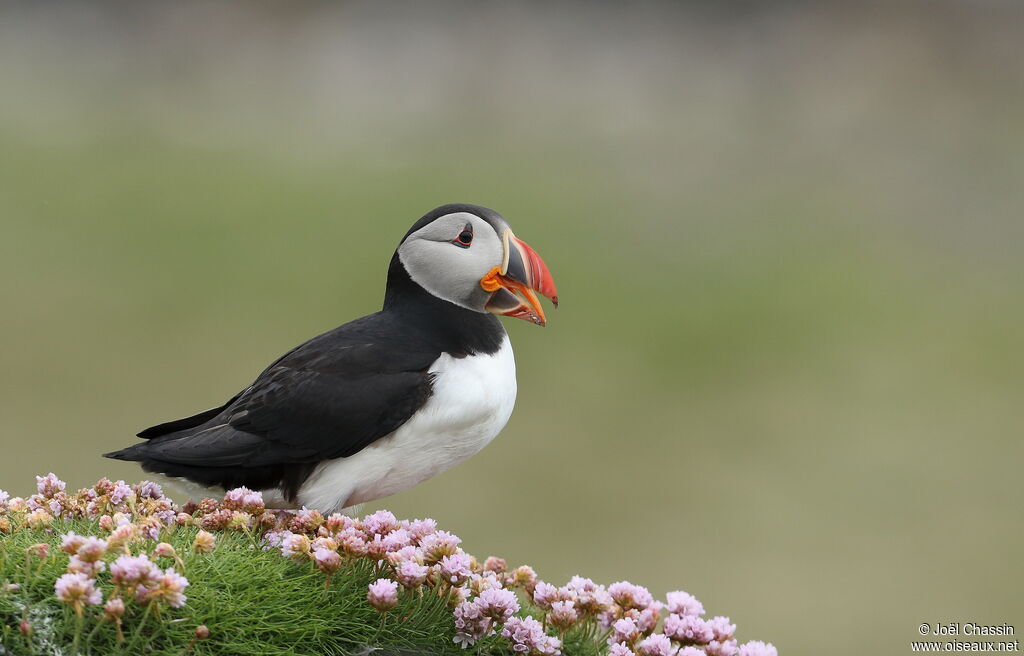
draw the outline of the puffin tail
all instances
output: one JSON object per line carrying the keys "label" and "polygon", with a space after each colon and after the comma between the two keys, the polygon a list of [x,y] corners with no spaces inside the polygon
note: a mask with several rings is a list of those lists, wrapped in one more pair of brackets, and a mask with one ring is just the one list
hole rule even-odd
{"label": "puffin tail", "polygon": [[141,461],[146,459],[145,451],[146,443],[141,443],[122,449],[102,454],[103,457],[126,461]]}

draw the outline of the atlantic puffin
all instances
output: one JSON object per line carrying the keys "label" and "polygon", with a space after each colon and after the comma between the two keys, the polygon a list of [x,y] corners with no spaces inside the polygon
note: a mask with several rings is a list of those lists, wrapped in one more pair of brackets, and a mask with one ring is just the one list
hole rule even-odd
{"label": "atlantic puffin", "polygon": [[276,359],[250,384],[224,404],[189,417],[153,426],[137,433],[144,441],[104,456],[139,463],[145,471],[166,477],[197,499],[240,486],[261,491],[269,508],[296,508],[302,506],[328,514],[403,491],[473,456],[499,434],[511,415],[517,391],[513,353],[509,338],[497,315],[517,317],[545,326],[545,315],[537,294],[547,297],[557,306],[557,289],[546,264],[532,248],[514,235],[506,220],[494,210],[471,204],[446,204],[427,213],[410,227],[391,258],[382,309],[312,338]]}

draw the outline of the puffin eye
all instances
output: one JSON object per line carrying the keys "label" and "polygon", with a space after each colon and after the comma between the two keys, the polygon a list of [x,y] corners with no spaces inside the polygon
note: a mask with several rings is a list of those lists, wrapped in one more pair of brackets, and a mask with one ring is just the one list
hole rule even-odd
{"label": "puffin eye", "polygon": [[472,224],[467,224],[463,230],[453,242],[457,246],[463,248],[467,248],[471,245],[473,237]]}

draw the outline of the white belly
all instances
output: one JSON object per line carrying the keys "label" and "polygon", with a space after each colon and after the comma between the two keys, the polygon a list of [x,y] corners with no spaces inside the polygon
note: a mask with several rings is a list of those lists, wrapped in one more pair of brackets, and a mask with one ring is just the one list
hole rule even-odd
{"label": "white belly", "polygon": [[515,365],[511,344],[506,335],[499,351],[492,355],[479,355],[455,358],[443,353],[428,370],[435,375],[432,394],[424,406],[397,430],[354,455],[321,463],[303,485],[297,497],[300,504],[326,513],[394,494],[419,483],[463,461],[480,451],[502,430],[511,415],[516,395]]}

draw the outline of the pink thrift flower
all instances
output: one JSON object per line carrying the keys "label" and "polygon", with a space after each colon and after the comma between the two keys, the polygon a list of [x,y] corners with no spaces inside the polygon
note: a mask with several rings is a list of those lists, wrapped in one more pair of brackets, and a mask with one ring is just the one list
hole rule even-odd
{"label": "pink thrift flower", "polygon": [[109,549],[118,549],[128,545],[136,540],[138,528],[133,524],[128,523],[117,526],[108,537],[107,541]]}
{"label": "pink thrift flower", "polygon": [[290,520],[289,528],[293,531],[299,533],[314,533],[325,521],[323,515],[317,510],[304,507]]}
{"label": "pink thrift flower", "polygon": [[331,551],[337,551],[339,545],[334,539],[323,537],[318,537],[312,541],[311,546],[312,551],[314,552],[319,549],[325,549]]}
{"label": "pink thrift flower", "polygon": [[321,548],[314,551],[314,562],[319,569],[324,572],[330,574],[336,571],[340,568],[342,563],[340,555],[335,551]]}
{"label": "pink thrift flower", "polygon": [[714,640],[722,642],[733,637],[736,629],[736,625],[730,621],[729,617],[717,616],[707,622],[712,631]]}
{"label": "pink thrift flower", "polygon": [[196,524],[205,530],[223,530],[227,528],[234,517],[235,511],[225,508],[221,508],[199,516],[196,522]]}
{"label": "pink thrift flower", "polygon": [[540,622],[531,617],[522,618],[512,617],[505,624],[500,635],[511,642],[513,651],[519,654],[527,654],[533,652],[547,656],[555,656],[560,654],[561,643],[559,639],[546,635]]}
{"label": "pink thrift flower", "polygon": [[122,480],[119,480],[115,485],[113,490],[110,494],[110,499],[112,503],[118,505],[129,501],[134,498],[134,490]]}
{"label": "pink thrift flower", "polygon": [[213,534],[203,530],[200,530],[193,541],[192,548],[197,553],[209,553],[213,551],[215,547],[215,537]]}
{"label": "pink thrift flower", "polygon": [[614,643],[609,648],[607,654],[609,656],[635,656],[635,653],[624,643]]}
{"label": "pink thrift flower", "polygon": [[666,596],[667,604],[667,608],[670,613],[686,616],[699,616],[703,615],[705,611],[703,605],[693,596],[683,591],[669,592]]}
{"label": "pink thrift flower", "polygon": [[291,535],[291,532],[286,530],[271,530],[264,534],[263,538],[266,543],[263,548],[265,550],[275,549],[280,547],[285,537]]}
{"label": "pink thrift flower", "polygon": [[379,611],[384,612],[397,605],[398,601],[397,590],[397,584],[393,581],[385,578],[381,578],[368,586],[368,590],[367,599],[371,605]]}
{"label": "pink thrift flower", "polygon": [[385,552],[389,553],[394,552],[411,545],[413,537],[405,528],[398,528],[386,535],[382,540]]}
{"label": "pink thrift flower", "polygon": [[365,555],[376,560],[381,560],[386,558],[388,552],[385,544],[384,539],[381,535],[377,534],[369,540],[366,543]]}
{"label": "pink thrift flower", "polygon": [[55,474],[51,472],[44,477],[36,476],[37,488],[39,494],[47,498],[53,498],[57,493],[66,491],[66,483],[58,478]]}
{"label": "pink thrift flower", "polygon": [[433,564],[441,560],[443,557],[455,554],[461,541],[461,539],[454,535],[445,531],[437,531],[423,537],[420,541],[420,547],[423,551],[425,555],[425,561],[429,564]]}
{"label": "pink thrift flower", "polygon": [[455,607],[453,614],[455,622],[456,631],[453,641],[464,649],[474,644],[481,638],[491,634],[493,624],[492,620],[483,614],[479,605],[474,602],[463,601]]}
{"label": "pink thrift flower", "polygon": [[536,583],[532,596],[534,604],[543,610],[550,610],[554,602],[560,600],[560,594],[558,588],[546,582],[540,581]]}
{"label": "pink thrift flower", "polygon": [[409,545],[387,555],[388,561],[397,566],[400,563],[404,561],[411,561],[419,564],[423,564],[423,553],[419,548]]}
{"label": "pink thrift flower", "polygon": [[108,495],[113,489],[114,484],[107,478],[103,476],[93,487],[94,492],[100,495]]}
{"label": "pink thrift flower", "polygon": [[57,579],[54,586],[56,598],[65,603],[74,604],[78,609],[83,605],[98,605],[102,603],[102,593],[95,586],[95,581],[82,573],[67,573]]}
{"label": "pink thrift flower", "polygon": [[227,529],[243,531],[247,530],[253,522],[252,515],[247,512],[241,511],[233,511],[227,525]]}
{"label": "pink thrift flower", "polygon": [[78,535],[73,531],[69,531],[68,533],[62,536],[61,546],[61,550],[68,555],[74,555],[85,541],[85,537]]}
{"label": "pink thrift flower", "polygon": [[165,499],[161,486],[155,482],[149,481],[143,481],[138,484],[136,493],[138,498],[143,499],[147,499],[160,500]]}
{"label": "pink thrift flower", "polygon": [[663,632],[674,640],[681,643],[703,645],[709,643],[715,635],[709,623],[701,618],[690,615],[681,616],[673,613],[666,618],[663,625]]}
{"label": "pink thrift flower", "polygon": [[110,566],[111,579],[116,585],[128,588],[142,584],[152,584],[160,577],[161,573],[158,567],[150,561],[147,555],[143,554],[139,556],[123,555],[117,558]]}
{"label": "pink thrift flower", "polygon": [[532,594],[538,579],[535,571],[528,565],[521,565],[511,572],[507,573],[505,580],[506,587],[522,587],[527,593]]}
{"label": "pink thrift flower", "polygon": [[140,585],[136,589],[136,599],[139,603],[156,602],[163,602],[174,608],[179,608],[183,606],[188,598],[182,593],[189,583],[185,577],[175,572],[172,567],[161,573],[155,581]]}
{"label": "pink thrift flower", "polygon": [[86,536],[80,543],[75,554],[78,558],[85,562],[94,562],[99,561],[108,550],[109,546],[108,542],[102,539],[92,536]]}
{"label": "pink thrift flower", "polygon": [[424,537],[437,531],[437,524],[435,520],[428,518],[424,519],[416,519],[406,523],[402,526],[407,529],[414,537],[418,541]]}
{"label": "pink thrift flower", "polygon": [[[698,648],[690,646],[687,646],[682,648],[677,652],[676,656],[706,656],[705,652]],[[711,653],[707,652],[709,654]]]}
{"label": "pink thrift flower", "polygon": [[251,514],[257,515],[261,514],[267,509],[261,492],[257,491],[250,491],[244,495],[241,501],[242,510]]}
{"label": "pink thrift flower", "polygon": [[19,497],[14,497],[9,500],[8,505],[9,510],[16,513],[25,512],[28,508],[28,504],[23,498]]}
{"label": "pink thrift flower", "polygon": [[494,589],[504,589],[502,581],[498,579],[497,575],[491,571],[486,571],[482,574],[473,573],[470,578],[469,587],[473,594],[478,596],[487,590]]}
{"label": "pink thrift flower", "polygon": [[750,641],[740,646],[738,652],[738,656],[778,656],[777,650],[772,643],[766,643],[759,641]]}
{"label": "pink thrift flower", "polygon": [[375,535],[384,536],[393,531],[399,528],[400,525],[394,514],[386,510],[380,510],[365,517],[362,521],[363,528],[368,537],[372,538]]}
{"label": "pink thrift flower", "polygon": [[637,653],[641,656],[673,656],[676,652],[676,648],[668,637],[662,634],[653,634],[640,641],[637,647]]}
{"label": "pink thrift flower", "polygon": [[573,601],[558,601],[552,603],[551,608],[547,618],[549,624],[559,629],[564,630],[569,628],[575,624],[578,618]]}
{"label": "pink thrift flower", "polygon": [[101,560],[95,561],[85,561],[78,555],[72,555],[69,560],[67,571],[73,573],[81,573],[92,578],[104,571],[106,567],[106,563]]}
{"label": "pink thrift flower", "polygon": [[44,560],[49,556],[49,543],[37,543],[28,547],[28,551],[39,559]]}
{"label": "pink thrift flower", "polygon": [[590,579],[574,575],[565,587],[573,592],[576,598],[575,605],[580,612],[590,615],[597,615],[605,611],[612,605],[613,601],[607,590]]}
{"label": "pink thrift flower", "polygon": [[354,527],[350,527],[344,529],[335,535],[335,539],[338,543],[340,548],[349,555],[358,557],[366,554],[368,547],[365,537],[362,531]]}
{"label": "pink thrift flower", "polygon": [[233,510],[242,508],[242,501],[245,495],[252,491],[245,487],[239,487],[226,491],[221,503],[225,507]]}
{"label": "pink thrift flower", "polygon": [[494,572],[499,574],[504,573],[507,569],[507,564],[506,560],[498,557],[490,556],[485,561],[483,567],[484,570]]}
{"label": "pink thrift flower", "polygon": [[157,557],[173,558],[177,556],[176,552],[171,544],[164,542],[158,543],[154,551],[154,555]]}
{"label": "pink thrift flower", "polygon": [[738,656],[739,651],[736,640],[732,639],[722,641],[712,640],[709,644],[705,646],[705,652],[707,656]]}
{"label": "pink thrift flower", "polygon": [[340,513],[334,513],[329,516],[326,519],[323,526],[330,534],[335,534],[347,528],[354,528],[356,525],[356,521],[349,517]]}
{"label": "pink thrift flower", "polygon": [[512,591],[498,588],[491,588],[483,591],[474,602],[480,609],[482,614],[498,623],[502,624],[521,609],[516,596]]}
{"label": "pink thrift flower", "polygon": [[125,612],[125,606],[124,601],[120,598],[116,597],[107,601],[104,607],[104,612],[109,618],[116,619],[122,617]]}
{"label": "pink thrift flower", "polygon": [[309,538],[306,535],[298,533],[291,533],[282,540],[280,548],[283,555],[293,559],[300,560],[310,553],[311,545]]}
{"label": "pink thrift flower", "polygon": [[651,606],[641,610],[631,609],[625,612],[625,616],[633,618],[642,633],[649,633],[654,630],[661,618],[660,614],[661,606],[660,602],[653,602]]}
{"label": "pink thrift flower", "polygon": [[54,521],[54,517],[47,511],[40,508],[29,513],[25,518],[25,520],[29,527],[35,530],[39,530],[50,527]]}
{"label": "pink thrift flower", "polygon": [[608,587],[608,592],[617,604],[624,609],[634,608],[640,611],[653,603],[653,597],[647,589],[641,586],[635,585],[625,581],[621,581],[614,583]]}
{"label": "pink thrift flower", "polygon": [[449,606],[454,609],[459,604],[469,599],[470,592],[466,586],[451,588],[448,594]]}
{"label": "pink thrift flower", "polygon": [[609,644],[624,642],[628,644],[632,644],[640,637],[641,633],[640,629],[632,618],[626,617],[614,622],[611,627],[612,633],[609,639]]}
{"label": "pink thrift flower", "polygon": [[421,586],[426,580],[429,570],[427,566],[418,563],[412,560],[401,560],[396,567],[396,577],[399,583],[404,587],[411,589]]}
{"label": "pink thrift flower", "polygon": [[471,574],[471,561],[469,556],[464,553],[457,553],[452,555],[443,557],[438,566],[441,577],[448,583],[454,586],[458,586],[468,580]]}

